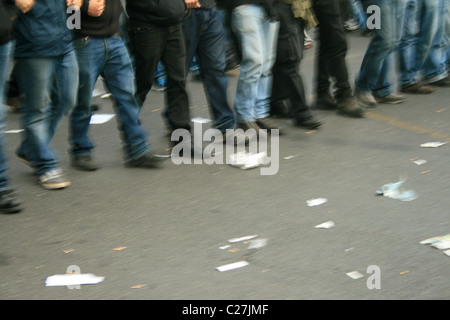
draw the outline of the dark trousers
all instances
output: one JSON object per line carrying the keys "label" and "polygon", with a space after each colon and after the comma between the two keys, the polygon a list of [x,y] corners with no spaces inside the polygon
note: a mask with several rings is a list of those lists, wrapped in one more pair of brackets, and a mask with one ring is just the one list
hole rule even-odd
{"label": "dark trousers", "polygon": [[304,84],[299,69],[301,61],[303,57],[304,41],[304,21],[298,18],[294,18],[290,5],[278,2],[273,4],[280,21],[280,25],[277,49],[277,56],[275,64],[273,68],[273,82],[271,108],[272,115],[281,115],[299,119],[307,117],[310,109],[306,102]]}
{"label": "dark trousers", "polygon": [[170,26],[159,26],[136,21],[130,21],[130,27],[129,31],[131,51],[133,55],[135,63],[136,85],[136,96],[138,103],[142,106],[148,93],[151,89],[153,82],[155,72],[159,61],[163,62],[167,76],[167,84],[165,93],[166,101],[166,107],[164,113],[165,119],[169,130],[173,130],[181,128],[190,130],[189,101],[188,95],[186,91],[186,52],[182,28],[181,24]]}
{"label": "dark trousers", "polygon": [[187,62],[186,69],[188,70],[195,55],[200,66],[201,74],[207,98],[210,104],[214,123],[214,127],[224,132],[227,129],[234,129],[235,123],[235,118],[234,113],[229,104],[227,95],[228,83],[228,77],[225,71],[226,66],[225,43],[224,26],[222,18],[216,9],[198,9],[190,10],[183,23],[184,36],[186,44]]}
{"label": "dark trousers", "polygon": [[337,0],[314,0],[314,9],[319,23],[318,27],[319,33],[319,52],[317,62],[317,86],[316,90],[318,95],[328,92],[331,86],[330,78],[334,81],[336,90],[335,97],[338,100],[347,97],[352,94],[346,62],[347,44],[344,26],[344,19],[345,13],[341,12],[342,8],[340,2],[345,0],[335,1]]}

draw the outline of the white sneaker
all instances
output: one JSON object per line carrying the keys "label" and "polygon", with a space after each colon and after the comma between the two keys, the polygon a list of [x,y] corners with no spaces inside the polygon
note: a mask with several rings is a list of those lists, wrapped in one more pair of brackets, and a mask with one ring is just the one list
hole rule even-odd
{"label": "white sneaker", "polygon": [[71,185],[71,182],[65,178],[63,174],[61,169],[53,169],[39,176],[39,183],[45,188],[50,190],[61,189],[65,188]]}
{"label": "white sneaker", "polygon": [[377,103],[374,97],[370,92],[366,91],[356,91],[355,96],[362,107],[374,107],[378,104]]}

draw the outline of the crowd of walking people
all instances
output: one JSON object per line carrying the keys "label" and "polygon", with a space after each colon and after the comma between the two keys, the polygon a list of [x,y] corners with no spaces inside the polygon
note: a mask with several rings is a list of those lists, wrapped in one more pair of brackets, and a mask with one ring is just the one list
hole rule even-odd
{"label": "crowd of walking people", "polygon": [[[193,59],[198,65],[213,119],[213,127],[221,131],[225,140],[234,129],[281,130],[272,120],[274,116],[290,118],[294,126],[310,129],[320,128],[321,122],[313,115],[312,108],[336,110],[339,115],[363,118],[367,109],[379,103],[397,104],[406,100],[402,94],[430,94],[439,86],[449,86],[450,54],[450,2],[446,0],[126,0],[0,0],[0,101],[4,102],[9,79],[14,76],[21,99],[20,109],[24,133],[15,155],[31,168],[41,186],[47,189],[67,188],[71,183],[64,175],[50,143],[64,117],[69,117],[69,137],[71,165],[80,170],[93,171],[99,168],[92,156],[94,145],[88,135],[92,111],[93,92],[98,79],[102,78],[113,99],[118,119],[126,166],[144,168],[158,167],[164,159],[149,148],[148,140],[139,118],[160,66],[165,66],[165,105],[163,119],[169,137],[177,129],[192,130],[186,81]],[[347,48],[346,31],[350,14],[359,31],[372,37],[354,83],[350,80],[346,60]],[[0,210],[10,213],[21,212],[21,205],[9,183],[4,147],[5,107],[2,102],[0,114]],[[314,29],[318,41],[314,85],[316,97],[314,107],[306,99],[300,68],[304,49],[311,45],[307,32]],[[233,106],[229,103],[227,70],[239,65],[239,73]],[[396,92],[389,76],[393,70],[398,73],[400,93]],[[393,59],[398,59],[399,71],[393,69]],[[181,141],[170,141],[174,146]]]}

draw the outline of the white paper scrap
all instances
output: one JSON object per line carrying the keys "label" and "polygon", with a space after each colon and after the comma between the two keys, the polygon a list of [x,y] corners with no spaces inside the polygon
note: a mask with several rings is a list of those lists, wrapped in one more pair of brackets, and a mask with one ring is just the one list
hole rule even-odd
{"label": "white paper scrap", "polygon": [[333,221],[330,221],[323,223],[316,226],[314,227],[316,228],[327,229],[331,228],[335,226],[335,223]]}
{"label": "white paper scrap", "polygon": [[266,239],[253,239],[255,240],[251,240],[249,245],[248,248],[249,249],[259,249],[267,245],[268,240]]}
{"label": "white paper scrap", "polygon": [[222,272],[231,270],[247,266],[249,263],[245,261],[241,261],[239,262],[233,263],[221,266],[216,268],[218,271]]}
{"label": "white paper scrap", "polygon": [[442,252],[448,256],[450,256],[450,250],[446,250]]}
{"label": "white paper scrap", "polygon": [[80,285],[93,284],[97,284],[103,281],[105,277],[99,277],[92,274],[65,274],[63,275],[56,275],[48,277],[45,282],[46,286],[69,286]]}
{"label": "white paper scrap", "polygon": [[431,246],[436,248],[440,250],[445,250],[450,249],[450,240],[442,240],[444,241],[439,241],[435,243],[434,242]]}
{"label": "white paper scrap", "polygon": [[423,159],[418,159],[420,160],[414,160],[413,162],[418,165],[421,165],[427,163],[427,161]]}
{"label": "white paper scrap", "polygon": [[246,236],[238,238],[229,239],[228,242],[233,243],[249,240],[256,238],[259,235],[248,235],[250,236]]}
{"label": "white paper scrap", "polygon": [[115,114],[95,114],[91,116],[90,124],[101,124],[105,123],[109,121],[113,118],[114,118]]}
{"label": "white paper scrap", "polygon": [[325,203],[328,201],[326,198],[319,198],[315,199],[307,200],[307,205],[311,207],[313,206],[317,206]]}
{"label": "white paper scrap", "polygon": [[289,160],[295,157],[291,155],[292,156],[288,156],[284,157],[285,160]]}
{"label": "white paper scrap", "polygon": [[194,117],[196,118],[192,118],[191,121],[195,123],[208,123],[212,121],[209,119],[198,117]]}
{"label": "white paper scrap", "polygon": [[434,237],[421,241],[420,244],[433,244],[442,241],[450,240],[450,234],[447,235]]}
{"label": "white paper scrap", "polygon": [[24,129],[16,129],[12,130],[8,130],[3,133],[7,134],[10,134],[19,133],[24,131]]}
{"label": "white paper scrap", "polygon": [[448,143],[446,142],[430,142],[426,143],[419,145],[424,148],[436,148],[444,145]]}
{"label": "white paper scrap", "polygon": [[358,279],[364,277],[364,275],[357,271],[351,271],[353,272],[346,273],[346,275],[353,279]]}

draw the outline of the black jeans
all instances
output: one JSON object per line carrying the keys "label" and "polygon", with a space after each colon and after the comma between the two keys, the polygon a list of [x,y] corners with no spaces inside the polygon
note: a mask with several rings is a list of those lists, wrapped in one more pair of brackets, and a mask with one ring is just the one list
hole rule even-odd
{"label": "black jeans", "polygon": [[294,18],[290,5],[275,1],[274,8],[280,20],[280,26],[277,47],[277,56],[275,64],[273,68],[273,84],[272,91],[271,112],[274,116],[278,114],[300,120],[309,117],[309,107],[306,102],[304,84],[299,69],[301,61],[303,57],[304,43],[304,21],[298,18]]}
{"label": "black jeans", "polygon": [[346,15],[342,10],[341,2],[346,0],[314,0],[314,9],[319,23],[318,27],[319,33],[319,52],[317,62],[317,85],[316,89],[318,95],[329,92],[331,84],[330,79],[334,80],[336,89],[335,96],[337,100],[348,97],[352,94],[346,62],[347,44],[343,20]]}
{"label": "black jeans", "polygon": [[159,61],[163,62],[167,76],[167,86],[165,94],[166,102],[166,107],[164,113],[165,119],[169,130],[173,130],[181,128],[190,130],[189,99],[186,89],[186,53],[183,32],[181,24],[166,27],[135,21],[130,21],[129,35],[130,37],[130,46],[135,62],[136,86],[136,97],[138,102],[142,106],[148,93],[151,89],[153,82],[155,72]]}

